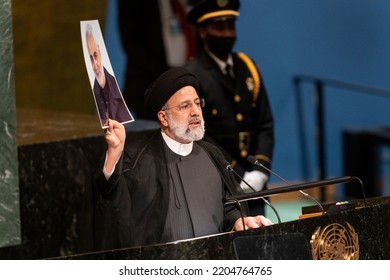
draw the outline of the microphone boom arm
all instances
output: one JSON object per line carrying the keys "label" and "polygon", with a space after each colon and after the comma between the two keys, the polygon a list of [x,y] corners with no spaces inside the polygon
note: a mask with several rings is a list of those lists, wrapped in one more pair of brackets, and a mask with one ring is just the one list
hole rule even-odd
{"label": "microphone boom arm", "polygon": [[256,198],[271,196],[278,194],[291,192],[318,187],[322,187],[335,184],[346,183],[350,182],[354,180],[358,180],[358,178],[353,176],[342,176],[344,177],[339,177],[328,179],[318,181],[314,181],[305,183],[289,185],[288,186],[265,190],[254,193],[239,194],[234,196],[229,196],[224,199],[226,203],[236,203],[238,201],[242,202],[243,201],[247,201]]}

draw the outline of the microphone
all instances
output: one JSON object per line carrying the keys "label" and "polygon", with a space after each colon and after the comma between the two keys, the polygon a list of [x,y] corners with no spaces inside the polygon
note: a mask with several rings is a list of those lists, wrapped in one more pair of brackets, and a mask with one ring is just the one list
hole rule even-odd
{"label": "microphone", "polygon": [[[292,186],[289,182],[279,175],[274,172],[270,169],[266,167],[257,160],[255,156],[249,155],[247,158],[248,161],[252,164],[259,166],[263,168],[267,171],[276,176],[289,186]],[[316,203],[318,205],[322,212],[322,215],[326,214],[325,213],[323,206],[313,197],[311,196],[307,193],[302,190],[297,190],[306,197],[310,199]]]}
{"label": "microphone", "polygon": [[[230,164],[229,163],[226,167],[226,169],[230,171],[242,181],[255,193],[256,192],[258,192],[248,183],[232,168]],[[262,196],[260,198],[273,210],[277,218],[279,225],[281,222],[281,220],[279,215],[277,211],[274,207],[274,206],[270,204],[268,200]]]}

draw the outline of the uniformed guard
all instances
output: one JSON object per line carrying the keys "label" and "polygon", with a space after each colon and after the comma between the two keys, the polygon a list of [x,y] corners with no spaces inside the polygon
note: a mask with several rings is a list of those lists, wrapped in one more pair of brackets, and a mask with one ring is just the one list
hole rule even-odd
{"label": "uniformed guard", "polygon": [[[239,15],[240,2],[236,0],[204,0],[199,2],[188,12],[188,20],[195,26],[202,45],[201,51],[197,55],[187,66],[198,78],[200,85],[200,96],[205,99],[206,106],[203,110],[205,121],[207,125],[206,134],[207,139],[220,145],[226,153],[231,165],[250,186],[259,191],[266,187],[269,174],[267,170],[251,163],[247,160],[248,155],[255,156],[260,163],[269,169],[271,165],[274,143],[274,121],[265,87],[258,68],[254,61],[242,52],[232,52],[236,39],[237,34],[235,26],[236,20]],[[247,192],[253,191],[245,183],[241,182],[242,189]],[[263,213],[263,208],[256,210]]]}

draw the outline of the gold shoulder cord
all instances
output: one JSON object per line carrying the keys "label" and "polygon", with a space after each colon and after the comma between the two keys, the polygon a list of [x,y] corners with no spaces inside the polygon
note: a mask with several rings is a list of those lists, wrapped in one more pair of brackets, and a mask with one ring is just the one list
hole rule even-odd
{"label": "gold shoulder cord", "polygon": [[252,76],[254,81],[253,98],[253,102],[256,103],[260,89],[261,84],[260,79],[259,73],[256,68],[256,67],[250,58],[245,54],[239,51],[238,56],[247,66]]}
{"label": "gold shoulder cord", "polygon": [[[245,54],[239,51],[238,56],[244,63],[245,63],[248,68],[250,73],[252,76],[254,81],[253,98],[253,104],[255,104],[257,100],[260,89],[261,84],[260,75],[256,67],[251,59]],[[256,159],[261,159],[269,163],[271,162],[270,158],[264,155],[256,155]]]}

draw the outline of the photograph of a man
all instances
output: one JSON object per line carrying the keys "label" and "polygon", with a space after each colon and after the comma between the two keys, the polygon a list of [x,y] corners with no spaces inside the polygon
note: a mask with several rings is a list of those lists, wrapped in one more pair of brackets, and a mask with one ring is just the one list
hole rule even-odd
{"label": "photograph of a man", "polygon": [[[102,56],[108,52],[106,52],[99,25],[97,20],[92,21],[81,21],[81,28],[84,54],[87,71],[89,76],[97,110],[100,120],[102,128],[106,128],[108,125],[108,119],[113,119],[121,123],[127,123],[134,120],[124,100],[114,75],[112,70],[107,69],[112,67],[109,62],[108,55],[106,55],[106,59],[107,62],[104,66]],[[91,67],[87,67],[89,63]]]}

